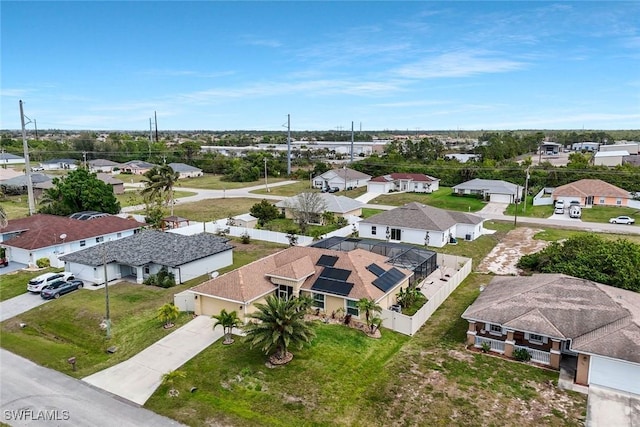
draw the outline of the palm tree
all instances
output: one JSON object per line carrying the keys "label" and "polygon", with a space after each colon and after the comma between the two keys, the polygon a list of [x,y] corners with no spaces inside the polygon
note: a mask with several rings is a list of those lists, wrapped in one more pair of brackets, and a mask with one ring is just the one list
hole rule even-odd
{"label": "palm tree", "polygon": [[218,325],[222,325],[225,336],[224,342],[222,343],[226,345],[231,344],[235,341],[231,337],[232,331],[234,327],[238,328],[241,324],[241,320],[237,315],[236,311],[228,312],[223,308],[219,314],[211,317],[217,321],[213,326],[214,331]]}
{"label": "palm tree", "polygon": [[372,316],[372,313],[379,313],[382,311],[382,307],[376,303],[372,300],[367,298],[362,298],[356,302],[359,311],[365,311],[366,324],[371,328],[373,334],[373,325],[372,320],[378,316]]}
{"label": "palm tree", "polygon": [[179,178],[179,173],[174,171],[169,165],[163,165],[154,167],[142,175],[145,177],[145,187],[141,192],[142,195],[148,196],[153,199],[159,196],[164,196],[166,203],[170,205],[171,216],[173,216],[174,204],[173,202],[174,188]]}
{"label": "palm tree", "polygon": [[166,373],[162,375],[162,383],[171,386],[168,392],[171,397],[175,397],[179,395],[179,392],[173,387],[175,380],[186,378],[186,372],[179,370],[174,370]]}
{"label": "palm tree", "polygon": [[158,314],[157,316],[160,321],[164,323],[164,328],[169,328],[173,326],[173,321],[177,319],[180,313],[179,308],[172,303],[166,303],[158,309]]}
{"label": "palm tree", "polygon": [[304,311],[299,310],[299,304],[295,298],[281,298],[271,295],[266,298],[266,303],[255,303],[257,311],[248,316],[256,320],[244,326],[247,341],[251,348],[258,347],[268,355],[271,354],[269,361],[274,364],[286,364],[294,357],[289,351],[290,347],[302,348],[304,344],[310,342],[315,336],[314,330],[304,320]]}
{"label": "palm tree", "polygon": [[5,228],[8,224],[8,220],[6,212],[3,207],[4,206],[0,206],[0,229]]}

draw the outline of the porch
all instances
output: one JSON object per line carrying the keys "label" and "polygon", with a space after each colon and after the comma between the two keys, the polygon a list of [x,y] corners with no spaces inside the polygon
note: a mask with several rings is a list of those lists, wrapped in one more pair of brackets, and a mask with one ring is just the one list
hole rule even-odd
{"label": "porch", "polygon": [[[490,345],[490,350],[497,353],[504,354],[509,357],[512,357],[514,350],[523,349],[527,351],[531,356],[531,361],[537,363],[553,367],[551,361],[551,352],[548,352],[514,344],[512,344],[507,341],[503,341],[479,336],[475,336],[474,348],[482,348],[484,342]],[[553,368],[558,369],[558,366]]]}

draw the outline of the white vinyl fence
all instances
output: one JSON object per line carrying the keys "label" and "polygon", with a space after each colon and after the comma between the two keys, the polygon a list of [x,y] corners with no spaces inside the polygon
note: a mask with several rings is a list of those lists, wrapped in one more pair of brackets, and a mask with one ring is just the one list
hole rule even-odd
{"label": "white vinyl fence", "polygon": [[[441,286],[434,294],[430,296],[428,302],[416,312],[413,316],[409,316],[389,310],[383,309],[381,315],[383,319],[383,326],[406,335],[413,336],[418,330],[430,317],[467,276],[470,274],[472,266],[472,260],[468,258],[443,254],[438,254],[438,263],[449,271],[455,272],[445,281],[440,281],[437,273],[433,273],[416,287],[431,286],[426,284],[433,280],[436,286]],[[434,276],[438,281],[434,281]]]}

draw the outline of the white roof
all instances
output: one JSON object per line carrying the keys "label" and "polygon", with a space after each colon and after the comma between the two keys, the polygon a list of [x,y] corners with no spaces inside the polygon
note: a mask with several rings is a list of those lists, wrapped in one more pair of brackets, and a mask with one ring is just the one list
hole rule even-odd
{"label": "white roof", "polygon": [[596,153],[594,157],[596,158],[603,157],[614,157],[627,156],[631,155],[627,152],[629,151],[617,150],[619,151],[600,151]]}
{"label": "white roof", "polygon": [[237,215],[233,217],[233,219],[249,222],[257,220],[257,218],[248,213],[244,213],[246,214]]}

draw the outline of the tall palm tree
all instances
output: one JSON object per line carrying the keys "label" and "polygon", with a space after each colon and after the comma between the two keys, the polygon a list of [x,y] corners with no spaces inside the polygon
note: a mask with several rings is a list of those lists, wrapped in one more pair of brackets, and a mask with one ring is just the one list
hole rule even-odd
{"label": "tall palm tree", "polygon": [[248,316],[256,320],[244,326],[245,338],[251,348],[258,347],[268,355],[272,354],[269,359],[273,364],[284,364],[289,362],[293,356],[288,350],[292,347],[302,348],[305,343],[309,342],[316,336],[311,326],[304,321],[304,311],[299,310],[299,304],[295,298],[281,298],[271,295],[266,298],[266,304],[256,303],[255,305],[258,310]]}
{"label": "tall palm tree", "polygon": [[8,218],[3,206],[0,206],[0,229],[5,228],[8,224]]}
{"label": "tall palm tree", "polygon": [[382,307],[377,304],[373,300],[366,298],[362,298],[356,302],[359,311],[365,311],[366,324],[370,327],[372,327],[371,319],[376,316],[372,316],[373,313],[379,313],[382,311]]}
{"label": "tall palm tree", "polygon": [[237,315],[236,311],[228,312],[223,308],[220,313],[220,314],[212,316],[213,319],[216,319],[216,323],[212,326],[214,330],[218,325],[222,325],[225,336],[223,343],[224,345],[231,344],[235,341],[231,337],[232,331],[234,327],[236,328],[241,325],[241,320]]}
{"label": "tall palm tree", "polygon": [[141,192],[142,195],[148,196],[152,199],[161,196],[165,199],[165,203],[170,205],[171,216],[173,216],[174,206],[173,199],[174,193],[174,189],[179,177],[179,173],[174,171],[169,165],[163,165],[154,167],[145,173],[143,174],[145,187]]}
{"label": "tall palm tree", "polygon": [[160,321],[164,323],[164,327],[167,328],[173,326],[173,321],[179,317],[180,311],[178,307],[171,303],[166,303],[158,309],[158,314],[157,316]]}

